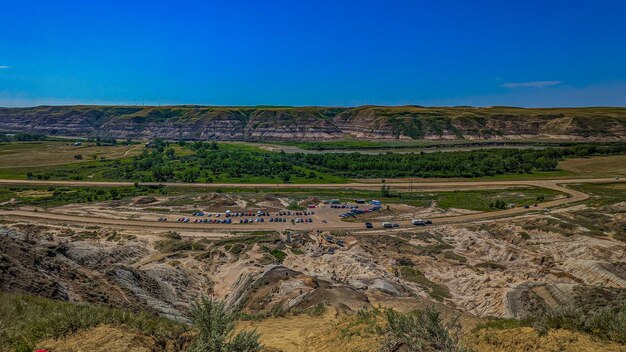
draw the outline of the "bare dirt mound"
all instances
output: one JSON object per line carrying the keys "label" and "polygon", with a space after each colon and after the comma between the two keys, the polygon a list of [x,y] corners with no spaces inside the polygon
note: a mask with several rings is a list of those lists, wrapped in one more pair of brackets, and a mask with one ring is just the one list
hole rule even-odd
{"label": "bare dirt mound", "polygon": [[275,211],[284,209],[286,205],[285,205],[281,199],[272,195],[265,195],[261,200],[256,202],[255,206],[260,209],[266,209],[271,211]]}
{"label": "bare dirt mound", "polygon": [[64,300],[68,298],[68,292],[60,283],[58,278],[67,272],[62,264],[52,262],[50,258],[55,254],[53,246],[49,251],[41,248],[33,248],[33,241],[26,234],[0,229],[0,289],[6,292],[29,293],[45,297]]}
{"label": "bare dirt mound", "polygon": [[355,311],[369,305],[368,299],[362,291],[358,291],[348,286],[339,284],[333,284],[324,280],[306,275],[300,272],[292,270],[282,266],[276,266],[268,271],[255,282],[248,293],[244,309],[249,312],[256,313],[275,311],[288,311],[293,308],[300,310],[310,309],[320,304],[333,306],[336,310],[346,312]]}
{"label": "bare dirt mound", "polygon": [[315,205],[319,204],[322,201],[316,197],[310,197],[303,200],[298,203],[300,206],[304,206]]}
{"label": "bare dirt mound", "polygon": [[149,352],[163,349],[158,347],[153,338],[127,330],[122,328],[103,325],[92,329],[79,332],[61,339],[44,341],[38,344],[38,348],[56,352],[78,352],[82,351],[99,352],[121,351],[136,352]]}
{"label": "bare dirt mound", "polygon": [[135,205],[144,205],[151,204],[157,202],[157,200],[155,197],[149,196],[142,196],[144,197],[139,197],[133,200],[132,204]]}
{"label": "bare dirt mound", "polygon": [[217,193],[210,193],[208,194],[202,195],[196,198],[197,200],[210,207],[218,210],[222,210],[222,208],[229,207],[233,207],[239,204],[235,200],[228,196],[223,194]]}

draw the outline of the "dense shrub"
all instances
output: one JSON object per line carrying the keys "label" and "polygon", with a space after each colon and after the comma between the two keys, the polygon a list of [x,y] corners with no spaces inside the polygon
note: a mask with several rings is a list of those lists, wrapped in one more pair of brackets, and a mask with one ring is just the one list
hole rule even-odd
{"label": "dense shrub", "polygon": [[253,331],[242,331],[236,334],[234,331],[235,314],[228,312],[222,302],[213,301],[204,297],[192,304],[192,320],[197,333],[189,350],[191,352],[252,352],[260,350],[259,335]]}
{"label": "dense shrub", "polygon": [[423,310],[418,310],[405,314],[398,313],[392,310],[385,311],[385,315],[387,323],[383,330],[384,339],[383,344],[383,351],[413,351],[432,352],[436,351],[457,352],[468,352],[471,351],[461,345],[460,340],[460,325],[456,320],[452,320],[446,323],[442,320],[438,311],[432,308],[427,308]]}
{"label": "dense shrub", "polygon": [[619,343],[626,344],[626,301],[620,300],[594,311],[586,312],[577,307],[571,306],[562,307],[548,310],[544,313],[530,318],[532,326],[536,328],[540,333],[546,333],[550,329],[564,329],[582,332],[601,339],[614,341]]}

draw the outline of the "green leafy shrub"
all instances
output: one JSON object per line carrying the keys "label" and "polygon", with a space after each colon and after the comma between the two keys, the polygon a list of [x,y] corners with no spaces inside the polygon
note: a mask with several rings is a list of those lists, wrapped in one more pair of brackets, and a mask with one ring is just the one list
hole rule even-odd
{"label": "green leafy shrub", "polygon": [[462,346],[460,342],[460,336],[461,327],[456,318],[446,323],[442,320],[438,311],[432,308],[425,308],[427,309],[413,311],[406,314],[398,313],[392,310],[385,310],[385,316],[387,323],[383,330],[383,347],[382,351],[412,351],[433,352],[437,351],[458,352],[469,352],[470,350]]}
{"label": "green leafy shrub", "polygon": [[210,300],[205,297],[193,303],[191,309],[192,317],[192,321],[197,333],[189,349],[190,352],[251,352],[260,351],[259,335],[254,331],[243,331],[236,334],[234,324],[236,315],[227,311],[223,303]]}

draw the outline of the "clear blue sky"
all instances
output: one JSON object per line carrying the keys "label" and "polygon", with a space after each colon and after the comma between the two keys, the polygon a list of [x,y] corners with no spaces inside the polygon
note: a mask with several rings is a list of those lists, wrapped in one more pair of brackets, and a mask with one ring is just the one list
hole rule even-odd
{"label": "clear blue sky", "polygon": [[0,106],[89,103],[108,104],[301,105],[350,105],[373,104],[565,106],[601,105],[626,106],[626,1],[531,0],[455,1],[440,0],[424,1],[181,1],[105,0],[99,1],[1,0],[0,5]]}

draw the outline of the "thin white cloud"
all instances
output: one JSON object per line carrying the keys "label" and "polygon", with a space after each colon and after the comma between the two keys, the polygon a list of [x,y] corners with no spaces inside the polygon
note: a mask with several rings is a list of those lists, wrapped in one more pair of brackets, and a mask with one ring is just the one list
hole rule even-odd
{"label": "thin white cloud", "polygon": [[554,86],[559,84],[563,82],[559,81],[534,81],[532,82],[523,82],[505,83],[500,85],[500,87],[509,88],[522,88],[541,87],[545,87]]}
{"label": "thin white cloud", "polygon": [[0,69],[9,69],[10,67],[11,66],[1,65],[0,64]]}
{"label": "thin white cloud", "polygon": [[626,107],[626,80],[624,81],[604,82],[593,85],[576,87],[563,84],[558,85],[550,89],[508,89],[492,94],[472,96],[455,96],[438,99],[413,101],[413,104],[428,106],[453,106],[457,105],[480,106],[484,107],[497,105],[527,107],[574,107],[607,106]]}

